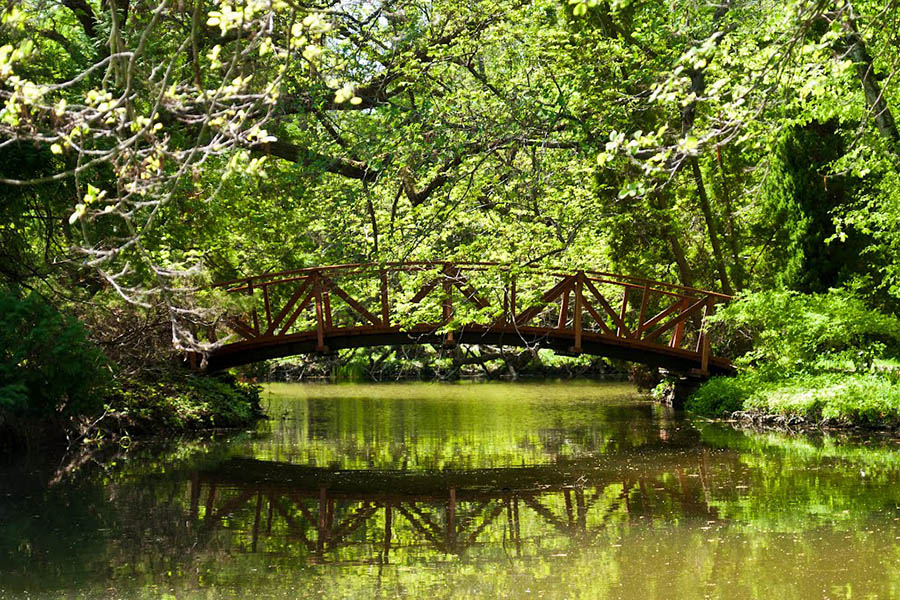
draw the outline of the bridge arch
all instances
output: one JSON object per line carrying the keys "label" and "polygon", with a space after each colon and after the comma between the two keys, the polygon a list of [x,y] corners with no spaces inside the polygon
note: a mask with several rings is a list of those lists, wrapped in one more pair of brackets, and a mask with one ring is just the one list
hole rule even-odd
{"label": "bridge arch", "polygon": [[229,294],[240,295],[240,314],[231,314],[222,322],[231,332],[224,339],[222,327],[211,328],[207,336],[217,345],[204,355],[191,355],[192,363],[213,370],[304,353],[326,353],[347,348],[404,344],[537,346],[568,354],[592,354],[705,375],[732,371],[729,361],[711,354],[709,337],[702,325],[718,304],[730,300],[727,295],[635,277],[587,270],[535,269],[495,263],[400,262],[396,263],[335,265],[264,274],[217,284]]}

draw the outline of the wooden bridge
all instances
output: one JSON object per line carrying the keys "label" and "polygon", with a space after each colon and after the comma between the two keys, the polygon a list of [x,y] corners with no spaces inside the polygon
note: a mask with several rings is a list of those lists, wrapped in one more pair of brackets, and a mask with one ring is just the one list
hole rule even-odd
{"label": "wooden bridge", "polygon": [[729,360],[711,355],[709,337],[703,327],[704,319],[714,311],[716,304],[731,299],[727,295],[634,277],[585,270],[533,269],[490,263],[408,262],[400,263],[339,265],[263,274],[216,285],[234,298],[236,311],[206,332],[210,342],[218,342],[209,353],[190,355],[192,365],[212,370],[303,353],[329,353],[340,349],[383,345],[428,344],[451,348],[458,344],[539,347],[565,354],[590,354],[664,367],[674,371],[704,375],[731,371]]}

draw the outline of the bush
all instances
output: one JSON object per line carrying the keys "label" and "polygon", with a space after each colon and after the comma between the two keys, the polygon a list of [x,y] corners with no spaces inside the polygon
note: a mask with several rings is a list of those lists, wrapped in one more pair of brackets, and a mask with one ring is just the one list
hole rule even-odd
{"label": "bush", "polygon": [[745,401],[753,394],[753,379],[744,375],[735,377],[714,377],[703,384],[688,400],[685,407],[689,411],[711,416],[723,416],[742,409]]}
{"label": "bush", "polygon": [[833,368],[835,362],[849,364],[857,371],[868,369],[874,360],[887,352],[894,353],[900,346],[900,319],[868,309],[862,300],[843,290],[832,290],[824,294],[804,294],[788,291],[770,291],[747,294],[726,306],[709,320],[716,339],[723,340],[718,351],[731,355],[737,366],[779,370],[783,373],[798,371],[815,372]]}
{"label": "bush", "polygon": [[226,373],[213,376],[198,376],[182,371],[168,371],[154,378],[130,378],[119,383],[117,389],[109,396],[109,406],[119,429],[130,434],[193,430],[209,427],[225,427],[244,426],[261,416],[259,401],[259,386],[240,382]]}
{"label": "bush", "polygon": [[83,325],[76,319],[63,315],[34,292],[23,298],[9,291],[0,289],[0,409],[16,415],[41,417],[61,414],[72,415],[90,413],[103,405],[103,391],[110,379],[110,372],[104,354],[88,340]]}

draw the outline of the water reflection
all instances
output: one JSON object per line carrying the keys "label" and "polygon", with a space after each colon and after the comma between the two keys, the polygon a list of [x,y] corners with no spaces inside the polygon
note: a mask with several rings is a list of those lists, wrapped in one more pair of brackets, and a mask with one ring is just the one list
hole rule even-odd
{"label": "water reflection", "polygon": [[900,469],[893,439],[845,440],[745,433],[710,424],[694,424],[640,400],[625,386],[558,385],[281,387],[269,398],[273,419],[254,432],[217,440],[141,450],[86,471],[77,480],[46,487],[53,474],[36,466],[0,468],[0,598],[247,598],[445,598],[900,597]]}
{"label": "water reflection", "polygon": [[665,466],[660,464],[655,471],[641,468],[635,476],[611,465],[598,466],[595,460],[531,467],[485,469],[474,471],[413,472],[338,470],[234,458],[210,470],[192,472],[190,522],[201,528],[222,528],[250,541],[250,552],[266,552],[270,546],[280,548],[293,544],[301,557],[319,562],[345,557],[344,549],[356,549],[350,561],[388,563],[391,550],[423,547],[440,554],[463,555],[472,548],[501,540],[521,556],[523,539],[576,547],[597,540],[610,524],[655,517],[700,519],[707,524],[718,521],[716,510],[705,501],[702,468],[696,477],[677,466],[675,479],[668,482],[662,476]]}

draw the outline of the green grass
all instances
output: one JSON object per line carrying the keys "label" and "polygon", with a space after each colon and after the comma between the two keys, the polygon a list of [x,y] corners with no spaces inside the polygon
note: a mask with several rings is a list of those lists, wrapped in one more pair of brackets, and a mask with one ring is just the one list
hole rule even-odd
{"label": "green grass", "polygon": [[802,417],[808,421],[847,425],[879,425],[900,426],[900,380],[893,372],[794,374],[789,377],[768,379],[755,372],[748,372],[731,378],[720,377],[709,380],[689,399],[686,408],[695,413],[713,416],[722,416],[738,410]]}

